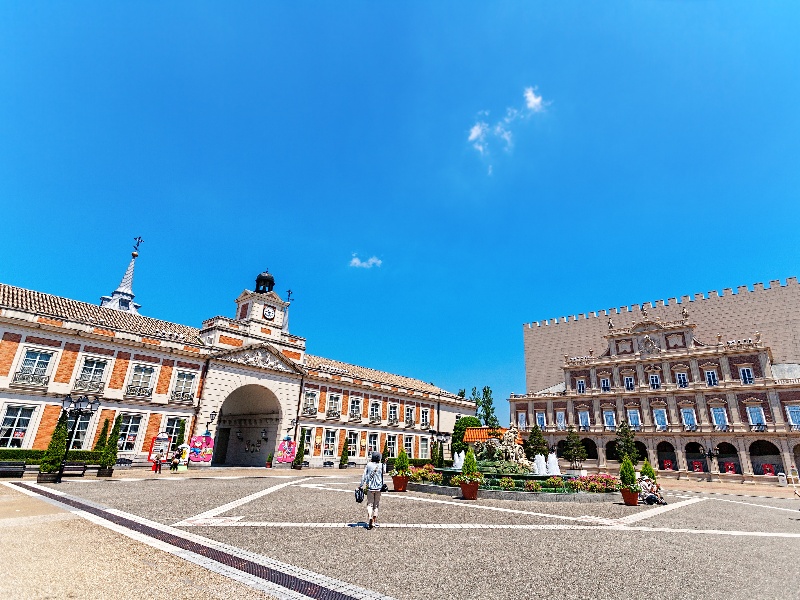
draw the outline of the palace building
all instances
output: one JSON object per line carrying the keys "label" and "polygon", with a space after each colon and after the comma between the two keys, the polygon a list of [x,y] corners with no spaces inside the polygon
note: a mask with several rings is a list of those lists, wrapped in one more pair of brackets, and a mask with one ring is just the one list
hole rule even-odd
{"label": "palace building", "polygon": [[509,397],[511,419],[524,431],[537,423],[554,446],[562,442],[570,425],[579,431],[589,456],[583,467],[603,471],[618,468],[615,444],[617,425],[626,421],[635,432],[640,458],[646,457],[663,473],[683,477],[697,472],[737,481],[766,480],[800,462],[800,286],[794,277],[784,283],[756,284],[752,290],[742,285],[735,294],[732,289],[663,301],[525,324],[523,328],[527,392]]}
{"label": "palace building", "polygon": [[311,467],[338,462],[343,445],[347,443],[351,462],[363,464],[369,451],[387,449],[392,456],[403,447],[410,457],[429,458],[433,441],[449,434],[460,414],[475,414],[475,405],[428,382],[306,354],[306,340],[289,332],[289,297],[285,301],[274,290],[274,278],[269,272],[258,275],[254,291],[244,290],[237,298],[234,318],[218,316],[205,320],[199,329],[141,315],[132,290],[136,251],[117,290],[94,305],[0,283],[0,448],[45,449],[53,433],[65,394],[98,397],[101,408],[91,415],[81,415],[70,444],[73,449],[91,449],[99,436],[103,422],[121,416],[119,456],[143,464],[153,437],[164,431],[174,438],[182,420],[188,437],[206,433],[213,442],[213,465],[262,466],[283,440],[305,434],[306,460]]}

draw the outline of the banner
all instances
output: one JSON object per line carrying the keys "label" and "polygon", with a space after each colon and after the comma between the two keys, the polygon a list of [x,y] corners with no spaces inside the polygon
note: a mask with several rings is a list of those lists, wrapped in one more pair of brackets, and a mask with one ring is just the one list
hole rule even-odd
{"label": "banner", "polygon": [[289,439],[290,440],[285,439],[279,444],[276,455],[276,461],[280,463],[291,463],[295,457],[297,443]]}
{"label": "banner", "polygon": [[212,459],[214,442],[212,436],[200,435],[191,437],[189,457],[190,462],[210,462]]}

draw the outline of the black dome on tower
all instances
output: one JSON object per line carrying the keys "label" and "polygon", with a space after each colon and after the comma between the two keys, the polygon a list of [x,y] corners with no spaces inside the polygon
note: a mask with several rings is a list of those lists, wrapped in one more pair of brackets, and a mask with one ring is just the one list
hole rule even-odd
{"label": "black dome on tower", "polygon": [[256,278],[256,284],[255,293],[263,293],[270,292],[273,290],[275,283],[274,277],[266,269],[263,273],[259,274]]}

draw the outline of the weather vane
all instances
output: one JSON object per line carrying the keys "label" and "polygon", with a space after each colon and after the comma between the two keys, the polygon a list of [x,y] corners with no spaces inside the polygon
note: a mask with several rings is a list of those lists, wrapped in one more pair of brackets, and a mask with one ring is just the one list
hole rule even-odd
{"label": "weather vane", "polygon": [[138,252],[139,246],[143,241],[143,239],[139,236],[137,237],[135,237],[134,240],[136,243],[134,246],[134,251]]}
{"label": "weather vane", "polygon": [[288,290],[287,291],[287,302],[291,302],[292,300],[292,290],[290,289]]}

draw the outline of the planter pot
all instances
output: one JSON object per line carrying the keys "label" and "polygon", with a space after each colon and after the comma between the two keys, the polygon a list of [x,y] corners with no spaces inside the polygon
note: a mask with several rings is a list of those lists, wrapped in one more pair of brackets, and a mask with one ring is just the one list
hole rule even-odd
{"label": "planter pot", "polygon": [[638,506],[638,502],[639,496],[638,492],[634,492],[626,490],[620,490],[623,497],[624,502],[626,506]]}
{"label": "planter pot", "polygon": [[37,483],[60,483],[61,478],[60,473],[57,472],[53,473],[37,473]]}
{"label": "planter pot", "polygon": [[188,471],[188,465],[179,465],[177,469],[178,472]]}
{"label": "planter pot", "polygon": [[463,499],[468,500],[476,500],[480,483],[478,482],[474,482],[472,483],[461,483],[460,486],[462,493]]}
{"label": "planter pot", "polygon": [[392,476],[393,486],[394,491],[399,492],[404,492],[406,491],[409,478],[407,477],[396,476]]}
{"label": "planter pot", "polygon": [[339,469],[344,469],[348,468],[348,465],[346,464],[342,465],[341,463],[339,466]]}
{"label": "planter pot", "polygon": [[300,470],[302,469],[302,465],[297,465],[293,464],[292,463],[291,468],[296,470]]}
{"label": "planter pot", "polygon": [[266,468],[272,468],[272,464],[271,462],[267,462],[266,464]]}
{"label": "planter pot", "polygon": [[97,477],[112,477],[113,473],[113,467],[100,467],[97,473]]}

